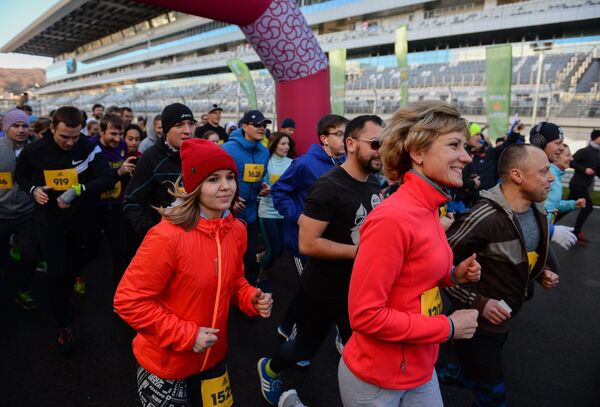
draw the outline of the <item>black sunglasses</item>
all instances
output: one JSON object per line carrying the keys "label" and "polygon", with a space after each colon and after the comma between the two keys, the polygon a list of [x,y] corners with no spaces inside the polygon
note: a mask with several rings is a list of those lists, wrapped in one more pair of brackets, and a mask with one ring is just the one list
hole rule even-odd
{"label": "black sunglasses", "polygon": [[378,150],[380,149],[382,145],[382,141],[378,139],[366,139],[354,137],[351,137],[354,139],[368,143],[369,143],[372,150]]}
{"label": "black sunglasses", "polygon": [[258,128],[263,127],[261,128],[266,128],[268,127],[268,123],[265,122],[261,123],[254,123],[250,122],[247,124],[254,126],[252,127]]}

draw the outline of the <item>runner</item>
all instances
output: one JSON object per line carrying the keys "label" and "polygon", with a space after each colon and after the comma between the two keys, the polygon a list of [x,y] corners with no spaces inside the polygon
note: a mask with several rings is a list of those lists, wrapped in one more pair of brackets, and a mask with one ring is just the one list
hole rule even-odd
{"label": "runner", "polygon": [[[309,190],[317,179],[337,165],[342,163],[345,159],[343,137],[348,119],[338,115],[326,115],[320,119],[317,125],[317,136],[320,143],[311,145],[307,153],[295,160],[274,185],[270,193],[272,197],[275,209],[284,217],[285,244],[287,248],[294,257],[294,262],[299,276],[301,275],[307,258],[300,254],[298,246],[298,220],[303,211],[306,198]],[[288,306],[283,322],[278,328],[278,333],[287,340],[294,337],[294,327],[296,322],[297,306],[297,301],[294,297]]]}
{"label": "runner", "polygon": [[147,137],[141,141],[139,147],[139,151],[142,153],[153,145],[157,144],[159,140],[163,137],[163,131],[162,126],[161,115],[156,115],[153,120],[152,126],[147,126]]}
{"label": "runner", "polygon": [[27,145],[19,156],[15,173],[15,177],[21,188],[31,194],[35,201],[35,219],[37,234],[41,246],[43,257],[47,263],[49,280],[49,295],[53,313],[58,325],[58,351],[65,352],[71,350],[74,340],[72,328],[73,314],[70,298],[76,276],[88,260],[86,252],[93,215],[90,210],[89,200],[114,186],[113,175],[105,157],[101,152],[99,147],[95,146],[85,137],[81,137],[81,112],[76,107],[66,106],[58,109],[53,115],[51,128],[52,136]]}
{"label": "runner", "polygon": [[276,405],[281,395],[281,372],[300,361],[313,358],[330,331],[333,324],[337,325],[343,344],[348,340],[352,332],[348,319],[348,287],[359,240],[359,230],[368,215],[381,201],[379,184],[372,174],[381,170],[380,146],[383,121],[378,116],[364,115],[354,119],[347,124],[343,138],[347,154],[347,160],[324,175],[315,182],[308,195],[304,211],[299,220],[300,230],[299,246],[302,253],[310,257],[300,280],[300,286],[297,296],[298,305],[297,334],[295,339],[282,343],[272,359],[263,358],[257,363],[263,397],[271,404]]}
{"label": "runner", "polygon": [[482,193],[482,198],[468,214],[458,220],[448,231],[448,238],[457,262],[469,257],[474,251],[482,267],[481,280],[477,283],[446,289],[454,305],[459,308],[472,308],[479,311],[478,327],[472,340],[456,342],[455,347],[460,363],[456,365],[449,364],[439,371],[442,382],[456,381],[475,393],[474,406],[504,406],[506,401],[502,349],[508,335],[510,321],[518,314],[524,302],[528,286],[536,280],[546,289],[554,288],[559,282],[558,275],[545,267],[548,250],[549,233],[546,212],[542,204],[554,179],[547,156],[535,146],[521,144],[508,146],[499,160],[500,185]]}
{"label": "runner", "polygon": [[39,250],[35,232],[33,202],[32,198],[15,181],[15,167],[17,158],[24,148],[27,141],[27,116],[22,110],[14,109],[5,114],[2,130],[5,132],[5,137],[0,138],[0,269],[7,270],[9,255],[9,244],[12,234],[21,258],[14,263],[15,271],[18,275],[18,284],[15,298],[15,302],[23,309],[30,311],[38,307],[31,293],[30,283],[36,268],[36,264],[39,259]]}
{"label": "runner", "polygon": [[123,139],[123,122],[119,116],[106,115],[100,121],[100,134],[91,138],[91,142],[98,146],[106,157],[113,172],[114,183],[112,189],[103,193],[93,201],[94,211],[94,228],[92,248],[97,256],[101,242],[101,232],[103,231],[110,249],[110,258],[112,262],[112,277],[114,288],[116,288],[131,258],[127,253],[126,219],[123,214],[123,192],[131,178],[131,175],[135,169],[135,157],[127,157],[127,145]]}
{"label": "runner", "polygon": [[266,195],[270,189],[266,181],[266,172],[269,156],[268,150],[260,143],[264,137],[267,125],[271,123],[260,111],[252,110],[245,113],[240,122],[240,128],[233,132],[228,142],[223,144],[223,148],[235,159],[239,175],[238,183],[240,187],[239,196],[234,204],[235,215],[247,223],[247,249],[244,258],[244,264],[247,280],[253,285],[257,284],[258,274],[258,264],[256,259],[258,240],[257,197]]}
{"label": "runner", "polygon": [[131,226],[141,241],[149,229],[160,222],[160,214],[153,208],[160,207],[168,207],[173,201],[173,197],[168,190],[168,182],[175,182],[181,173],[181,162],[179,152],[182,141],[192,138],[195,126],[195,122],[192,111],[186,105],[175,103],[165,107],[161,115],[162,127],[166,135],[165,138],[144,152],[137,163],[135,172],[125,191],[124,213]]}
{"label": "runner", "polygon": [[590,190],[593,188],[595,177],[600,174],[600,130],[595,129],[591,132],[589,144],[575,153],[571,165],[575,172],[569,183],[569,199],[576,200],[580,198],[584,198],[586,202],[586,206],[580,210],[575,223],[574,232],[577,238],[579,244],[586,244],[588,241],[582,231],[583,226],[588,216],[593,210],[593,204],[591,199]]}
{"label": "runner", "polygon": [[139,146],[141,141],[141,137],[142,129],[137,125],[133,124],[125,129],[125,135],[124,139],[127,146],[127,156],[130,157],[132,156],[137,158],[142,154],[139,150]]}
{"label": "runner", "polygon": [[438,207],[450,198],[441,188],[462,186],[462,169],[471,159],[465,149],[466,123],[456,108],[441,101],[422,101],[410,104],[396,112],[384,132],[384,144],[381,152],[386,176],[393,182],[402,179],[402,186],[369,215],[361,229],[361,239],[350,282],[348,305],[352,336],[344,348],[338,371],[341,398],[345,406],[398,406],[402,405],[434,407],[443,405],[434,367],[440,343],[453,339],[470,338],[476,329],[477,310],[460,310],[447,317],[441,314],[440,287],[479,280],[480,268],[473,255],[452,268],[452,254],[439,219]]}
{"label": "runner", "polygon": [[228,212],[231,204],[238,192],[236,163],[223,149],[206,140],[195,139],[183,142],[181,150],[184,192],[178,188],[181,176],[171,186],[170,192],[179,200],[173,207],[159,210],[164,219],[149,232],[126,272],[117,290],[114,303],[119,315],[138,332],[133,342],[134,353],[139,364],[137,375],[140,400],[144,406],[166,405],[175,406],[231,406],[233,402],[225,358],[227,351],[227,324],[231,301],[246,314],[266,318],[271,314],[272,296],[252,287],[243,277],[242,262],[246,240],[245,226]]}
{"label": "runner", "polygon": [[207,115],[207,119],[206,123],[198,127],[196,134],[196,137],[200,138],[204,138],[203,136],[205,132],[212,131],[216,132],[219,136],[220,141],[221,139],[221,144],[227,142],[229,138],[229,135],[222,126],[219,125],[223,109],[216,104],[213,104],[211,109]]}

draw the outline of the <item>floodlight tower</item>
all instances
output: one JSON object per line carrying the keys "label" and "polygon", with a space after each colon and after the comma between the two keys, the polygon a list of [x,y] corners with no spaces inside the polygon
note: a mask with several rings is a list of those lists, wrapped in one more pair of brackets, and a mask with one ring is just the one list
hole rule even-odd
{"label": "floodlight tower", "polygon": [[530,48],[536,53],[538,54],[538,61],[536,83],[534,101],[532,116],[532,121],[531,125],[535,127],[537,117],[537,113],[539,94],[543,62],[544,60],[544,52],[552,49],[553,43],[554,42],[549,41],[540,43],[535,42],[530,44]]}

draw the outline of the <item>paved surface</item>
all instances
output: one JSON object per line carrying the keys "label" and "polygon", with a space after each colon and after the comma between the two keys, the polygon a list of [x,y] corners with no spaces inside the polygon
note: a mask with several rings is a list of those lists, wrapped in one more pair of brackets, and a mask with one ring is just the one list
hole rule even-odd
{"label": "paved surface", "polygon": [[[49,312],[43,273],[36,273],[32,292],[41,305],[38,310],[27,312],[18,309],[13,301],[15,277],[10,271],[0,283],[0,406],[138,406],[135,382],[135,364],[130,345],[134,333],[112,312],[109,265],[106,256],[92,262],[84,272],[88,285],[88,293],[77,303],[79,318],[76,329],[79,339],[77,350],[68,358],[58,355],[55,349],[55,327]],[[537,288],[535,298],[526,304],[513,323],[509,339],[505,347],[508,400],[510,406],[597,406],[600,398],[600,319],[598,315],[600,291],[600,210],[595,210],[586,226],[586,233],[592,242],[586,247],[576,247],[568,252],[557,248],[562,265],[561,284],[555,291],[547,292]],[[244,321],[236,311],[231,315],[229,367],[236,406],[266,406],[259,393],[256,362],[259,357],[271,354],[279,342],[275,329],[297,283],[290,258],[285,257],[278,260],[271,277],[276,303],[271,320]],[[331,335],[309,369],[293,369],[284,373],[284,388],[296,388],[304,402],[311,406],[341,406],[337,386],[337,363],[339,359]],[[459,388],[443,385],[442,390],[446,406],[469,406],[472,400],[469,393]],[[569,215],[561,223],[572,224],[575,216]]]}

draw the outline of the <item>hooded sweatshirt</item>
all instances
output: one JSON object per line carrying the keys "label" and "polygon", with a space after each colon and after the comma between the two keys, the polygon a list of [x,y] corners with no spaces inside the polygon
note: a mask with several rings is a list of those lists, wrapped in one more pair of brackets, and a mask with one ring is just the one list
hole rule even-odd
{"label": "hooded sweatshirt", "polygon": [[545,208],[548,213],[548,218],[552,224],[553,223],[554,215],[554,211],[558,211],[559,213],[568,212],[576,209],[576,200],[562,200],[562,179],[566,171],[560,169],[559,167],[554,164],[550,164],[550,169],[555,178],[552,184],[544,205]]}
{"label": "hooded sweatshirt", "polygon": [[22,190],[16,181],[14,175],[16,163],[16,152],[14,144],[7,136],[0,139],[0,219],[14,219],[33,212],[33,200],[26,192]]}
{"label": "hooded sweatshirt", "polygon": [[329,156],[320,145],[313,144],[306,154],[296,159],[276,182],[271,189],[270,195],[271,195],[275,209],[285,218],[285,232],[286,246],[291,253],[297,257],[301,257],[299,252],[298,243],[298,234],[299,230],[297,222],[299,217],[303,211],[306,198],[311,187],[317,179],[337,165],[343,163],[344,157],[336,160]]}
{"label": "hooded sweatshirt", "polygon": [[152,124],[153,125],[147,127],[147,137],[142,140],[138,148],[138,152],[142,153],[152,146],[156,144],[158,140],[158,136],[156,134],[154,129],[154,125]]}
{"label": "hooded sweatshirt", "polygon": [[267,169],[269,158],[269,152],[260,142],[250,141],[245,139],[243,130],[240,128],[233,132],[229,137],[229,141],[223,144],[223,148],[234,158],[238,171],[238,180],[240,191],[240,197],[245,200],[246,209],[242,212],[238,214],[239,218],[243,219],[248,223],[254,223],[257,219],[257,198],[263,182],[267,183]]}

